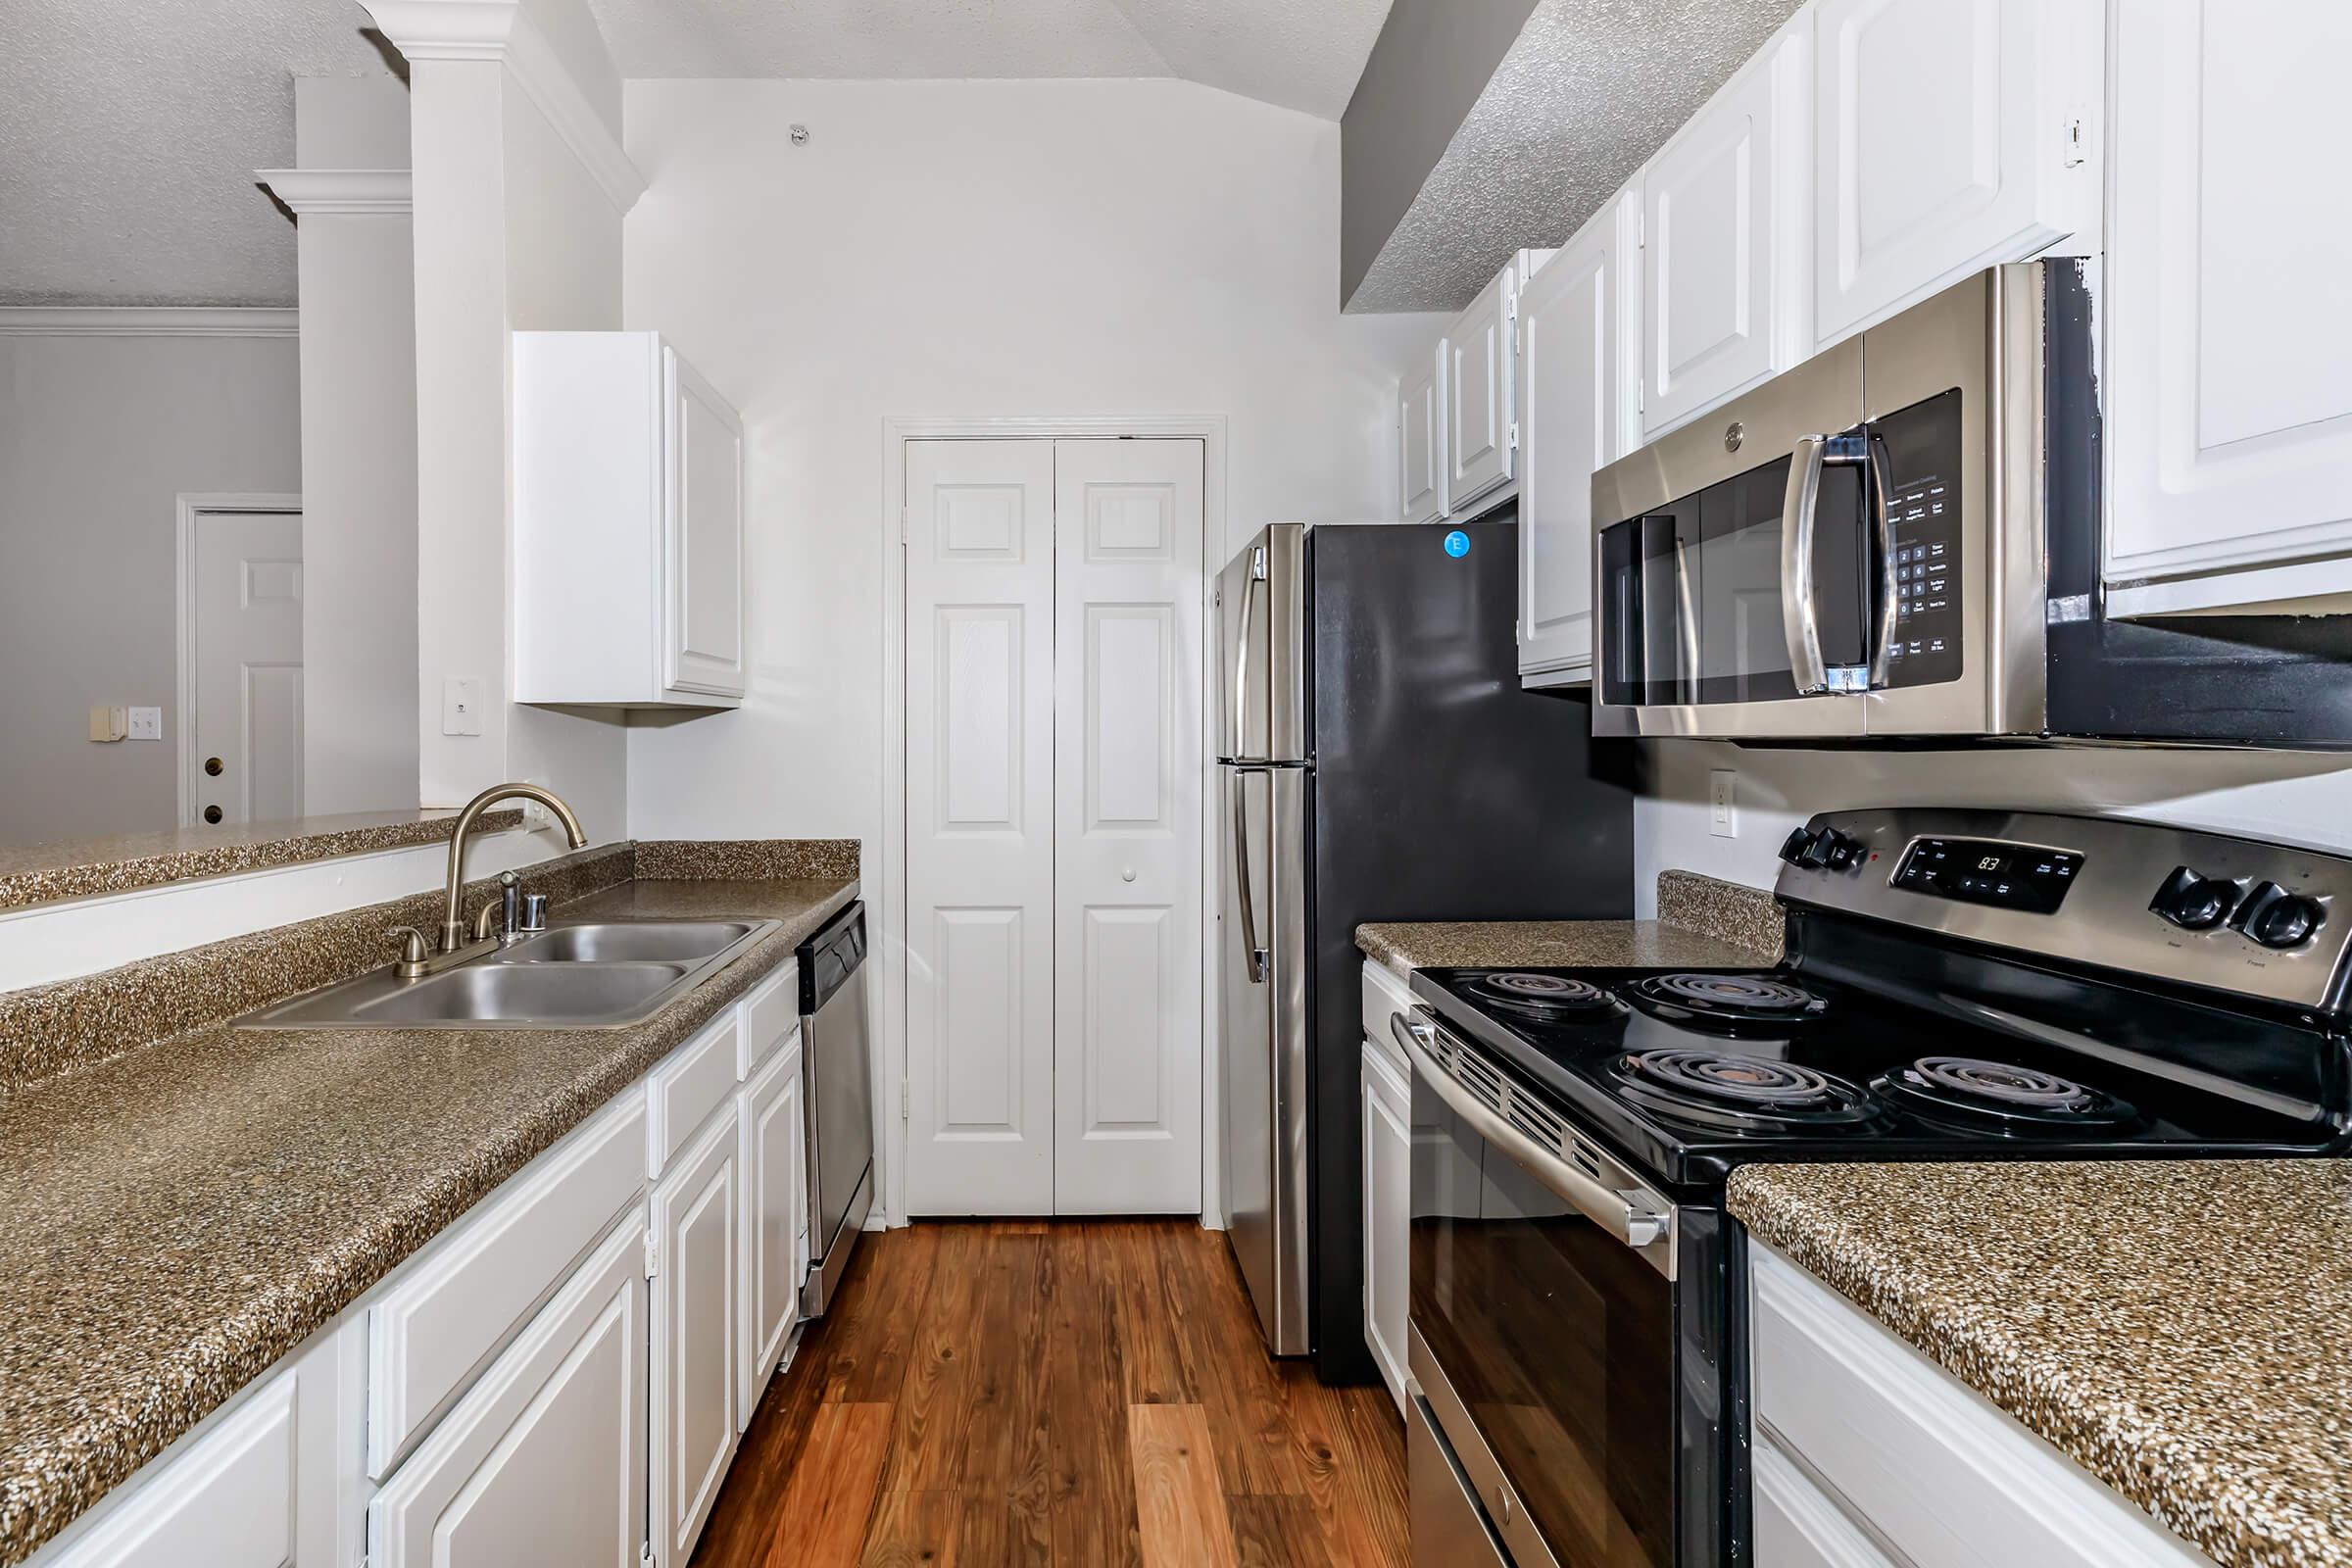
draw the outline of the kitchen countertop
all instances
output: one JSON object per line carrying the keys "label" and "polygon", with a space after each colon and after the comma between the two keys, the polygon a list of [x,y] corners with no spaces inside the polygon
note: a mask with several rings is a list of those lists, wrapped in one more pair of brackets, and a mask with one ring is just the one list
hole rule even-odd
{"label": "kitchen countertop", "polygon": [[1655,920],[1565,920],[1503,922],[1369,923],[1358,927],[1357,946],[1369,956],[1398,969],[1464,966],[1489,967],[1642,966],[1703,968],[1770,964],[1778,956]]}
{"label": "kitchen countertop", "polygon": [[780,919],[784,925],[645,1023],[616,1030],[444,1031],[240,1031],[225,1023],[189,1031],[0,1099],[0,1564],[14,1564],[342,1310],[393,1268],[674,1050],[857,894],[855,879],[627,881],[563,907],[561,918],[739,915]]}
{"label": "kitchen countertop", "polygon": [[2341,1568],[2352,1563],[2352,1357],[2342,1352],[2341,1328],[2352,1316],[2352,1160],[2289,1160],[1740,1166],[1730,1180],[1730,1209],[1742,1223],[2227,1568]]}

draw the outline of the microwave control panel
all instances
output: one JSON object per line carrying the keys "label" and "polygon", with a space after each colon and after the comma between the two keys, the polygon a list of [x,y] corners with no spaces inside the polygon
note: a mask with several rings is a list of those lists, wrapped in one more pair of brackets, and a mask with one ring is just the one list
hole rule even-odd
{"label": "microwave control panel", "polygon": [[1961,395],[1956,389],[1872,421],[1869,429],[1889,486],[1887,500],[1894,547],[1897,607],[1888,679],[1894,688],[1923,686],[1960,678],[1963,662]]}

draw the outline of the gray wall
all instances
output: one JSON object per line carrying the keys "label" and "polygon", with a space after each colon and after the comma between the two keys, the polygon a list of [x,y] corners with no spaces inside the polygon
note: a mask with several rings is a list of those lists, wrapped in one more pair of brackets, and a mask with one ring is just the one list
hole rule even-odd
{"label": "gray wall", "polygon": [[[300,492],[297,343],[293,338],[0,336],[0,844],[14,845],[171,827],[177,811],[176,498],[181,492]],[[98,703],[164,708],[164,740],[98,744],[87,740],[87,710]]]}
{"label": "gray wall", "polygon": [[1341,302],[1353,294],[1535,8],[1536,0],[1396,0],[1342,122]]}

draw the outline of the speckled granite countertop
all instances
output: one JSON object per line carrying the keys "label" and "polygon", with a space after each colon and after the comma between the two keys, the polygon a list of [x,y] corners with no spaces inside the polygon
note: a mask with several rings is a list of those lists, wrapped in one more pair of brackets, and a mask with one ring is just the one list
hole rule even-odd
{"label": "speckled granite countertop", "polygon": [[741,915],[782,919],[784,926],[641,1026],[607,1031],[240,1031],[224,1024],[181,1034],[0,1099],[0,1563],[15,1563],[234,1393],[255,1379],[417,1249],[684,1041],[856,893],[855,880],[628,881],[562,908],[561,917]]}
{"label": "speckled granite countertop", "polygon": [[2352,1563],[2352,1361],[2341,1342],[2352,1313],[2352,1160],[1742,1166],[1731,1177],[1730,1208],[1742,1222],[2227,1568],[2344,1568]]}
{"label": "speckled granite countertop", "polygon": [[1780,958],[1785,918],[1770,893],[1685,871],[1662,871],[1657,884],[1658,920],[1374,922],[1358,926],[1355,943],[1366,955],[1399,969],[1463,966],[1490,967],[1645,966],[1696,968],[1771,964]]}

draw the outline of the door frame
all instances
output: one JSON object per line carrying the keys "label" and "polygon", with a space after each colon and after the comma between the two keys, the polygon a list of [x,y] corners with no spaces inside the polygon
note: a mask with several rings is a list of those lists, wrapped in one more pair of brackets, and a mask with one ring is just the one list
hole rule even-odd
{"label": "door frame", "polygon": [[197,527],[206,516],[228,514],[303,514],[300,494],[253,492],[179,493],[175,498],[175,573],[177,707],[174,716],[177,760],[177,824],[183,828],[194,826],[193,808],[199,793],[194,742],[196,597],[194,559]]}
{"label": "door frame", "polygon": [[[1153,416],[888,416],[883,422],[883,504],[882,664],[883,676],[881,876],[869,901],[880,937],[872,953],[881,987],[876,1003],[876,1147],[886,1151],[876,1216],[895,1228],[908,1223],[905,1185],[907,1122],[903,1110],[908,1078],[906,928],[907,844],[906,813],[906,446],[915,440],[1068,440],[1123,438],[1200,439],[1203,444],[1201,603],[1203,631],[1200,673],[1201,757],[1214,758],[1216,640],[1213,630],[1215,574],[1225,561],[1227,515],[1226,415],[1172,414]],[[1203,784],[1201,875],[1202,1030],[1202,1225],[1222,1230],[1221,1164],[1211,1155],[1218,1147],[1217,1080],[1222,1021],[1207,1000],[1218,994],[1217,873],[1220,840],[1211,791]]]}

